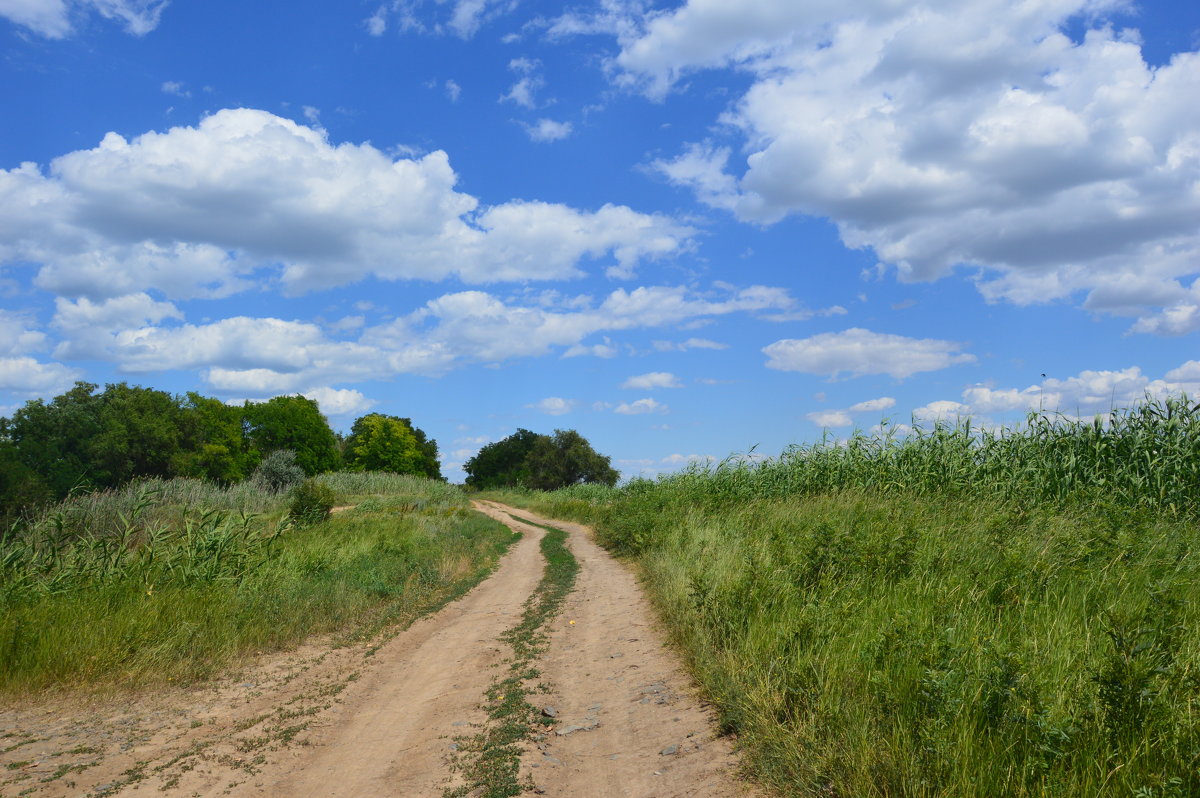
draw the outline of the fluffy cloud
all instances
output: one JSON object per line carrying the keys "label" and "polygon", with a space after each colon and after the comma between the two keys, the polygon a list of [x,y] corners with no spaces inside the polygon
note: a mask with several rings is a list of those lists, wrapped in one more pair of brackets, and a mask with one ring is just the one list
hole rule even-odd
{"label": "fluffy cloud", "polygon": [[949,400],[938,400],[916,409],[912,413],[913,418],[918,421],[951,422],[971,415],[971,409],[969,405]]}
{"label": "fluffy cloud", "polygon": [[1191,360],[1174,369],[1168,371],[1165,376],[1169,380],[1183,382],[1200,382],[1200,361],[1195,360]]}
{"label": "fluffy cloud", "polygon": [[962,345],[956,342],[933,339],[917,339],[896,335],[875,333],[861,328],[852,328],[843,332],[821,334],[804,339],[783,339],[763,348],[769,359],[766,365],[770,368],[836,377],[844,373],[854,376],[886,374],[901,380],[917,373],[943,369],[955,365],[976,362],[974,355],[959,353]]}
{"label": "fluffy cloud", "polygon": [[367,398],[361,392],[351,389],[336,389],[328,387],[322,387],[305,392],[304,396],[317,402],[323,414],[331,416],[343,416],[360,415],[377,403]]}
{"label": "fluffy cloud", "polygon": [[371,36],[379,37],[387,30],[387,6],[380,6],[373,14],[364,21],[364,25]]}
{"label": "fluffy cloud", "polygon": [[852,414],[871,412],[881,412],[890,408],[896,404],[896,400],[891,397],[882,397],[874,399],[861,401],[844,410],[832,410],[814,411],[806,414],[806,418],[821,427],[844,427],[851,426],[854,422]]}
{"label": "fluffy cloud", "polygon": [[539,107],[535,95],[545,86],[545,81],[540,73],[541,67],[540,61],[526,58],[518,58],[510,61],[509,66],[510,70],[520,75],[519,79],[510,87],[509,91],[499,98],[501,102],[511,102],[530,110]]}
{"label": "fluffy cloud", "polygon": [[684,387],[676,375],[666,372],[651,372],[644,374],[630,377],[623,382],[620,387],[626,389],[650,390],[657,388],[679,388]]}
{"label": "fluffy cloud", "polygon": [[584,356],[588,355],[608,359],[615,357],[618,353],[618,349],[613,343],[611,339],[605,336],[600,344],[589,345],[577,344],[568,348],[562,355],[564,358],[573,357]]}
{"label": "fluffy cloud", "polygon": [[853,413],[866,412],[879,412],[886,410],[895,406],[896,400],[891,397],[881,397],[876,399],[866,400],[852,405],[848,410]]}
{"label": "fluffy cloud", "polygon": [[105,18],[121,21],[129,34],[144,35],[158,26],[162,10],[166,7],[168,0],[0,0],[0,16],[48,38],[59,39],[69,36],[73,29],[71,17],[95,12]]}
{"label": "fluffy cloud", "polygon": [[[790,307],[794,302],[785,291],[756,286],[715,295],[699,295],[680,287],[655,286],[613,290],[600,304],[585,309],[557,312],[542,307],[514,306],[484,292],[469,291],[441,296],[408,316],[364,331],[361,343],[394,352],[413,352],[426,355],[413,361],[431,371],[444,370],[461,361],[498,362],[507,358],[544,355],[556,347],[568,347],[567,355],[585,354],[584,338],[597,333],[669,325],[738,312],[760,312]],[[590,354],[608,355],[608,344]]]}
{"label": "fluffy cloud", "polygon": [[0,391],[10,392],[21,398],[47,397],[62,393],[70,387],[74,381],[82,376],[81,372],[58,363],[42,363],[30,357],[0,357]]}
{"label": "fluffy cloud", "polygon": [[999,413],[1010,411],[1040,410],[1083,416],[1107,412],[1115,407],[1127,407],[1149,396],[1160,398],[1184,392],[1194,393],[1200,385],[1200,369],[1195,368],[1195,360],[1167,372],[1164,379],[1151,379],[1135,366],[1120,370],[1085,370],[1074,376],[1066,378],[1049,378],[1023,389],[975,386],[962,391],[963,406],[976,414]]}
{"label": "fluffy cloud", "polygon": [[534,404],[526,406],[548,415],[563,415],[570,412],[577,404],[576,400],[571,400],[558,397],[547,397]]}
{"label": "fluffy cloud", "polygon": [[977,385],[964,389],[960,400],[937,400],[913,411],[914,419],[949,421],[969,416],[988,422],[991,416],[1026,412],[1031,410],[1084,418],[1105,414],[1114,409],[1129,407],[1147,398],[1163,398],[1186,393],[1193,395],[1200,393],[1200,361],[1190,361],[1166,372],[1164,378],[1150,378],[1137,366],[1116,370],[1085,370],[1076,375],[1064,378],[1048,378],[1039,383],[1022,388]]}
{"label": "fluffy cloud", "polygon": [[[373,326],[362,326],[363,318],[355,317],[331,324],[328,331],[342,335],[358,332],[357,340],[334,340],[321,325],[304,321],[238,316],[200,324],[187,322],[178,307],[140,292],[99,301],[58,299],[53,325],[62,337],[54,353],[61,359],[113,361],[123,373],[146,373],[165,370],[200,370],[213,390],[232,396],[255,396],[323,390],[334,384],[406,374],[438,375],[467,363],[498,363],[512,358],[539,356],[561,349],[564,356],[583,354],[612,356],[617,348],[608,337],[595,344],[584,343],[589,336],[606,332],[682,324],[726,314],[771,312],[794,303],[785,292],[756,286],[700,293],[679,287],[655,286],[614,290],[600,302],[570,300],[554,310],[538,302],[522,306],[476,290],[443,295],[407,315]],[[45,339],[13,315],[0,315],[0,343],[9,339],[11,353],[42,346]],[[340,393],[337,402],[350,403],[354,398]]]}
{"label": "fluffy cloud", "polygon": [[32,322],[23,314],[13,312],[0,309],[0,357],[26,354],[43,349],[46,345],[46,337],[44,333],[31,328]]}
{"label": "fluffy cloud", "polygon": [[630,275],[642,260],[672,255],[687,247],[694,230],[667,218],[612,205],[586,212],[558,204],[516,201],[482,208],[474,197],[454,190],[457,178],[444,152],[394,159],[369,144],[331,144],[324,132],[259,110],[235,109],[216,112],[197,125],[127,139],[110,132],[95,149],[76,151],[53,160],[46,175],[34,163],[0,171],[0,260],[41,263],[37,285],[64,295],[98,299],[157,288],[171,298],[226,295],[248,287],[255,270],[281,268],[285,288],[298,292],[345,284],[373,275],[386,280],[459,278],[470,283],[556,279],[579,276],[582,261],[610,261],[612,274]]}
{"label": "fluffy cloud", "polygon": [[525,125],[525,129],[532,140],[540,142],[550,142],[565,139],[573,132],[573,125],[569,122],[560,122],[544,118],[532,125]]}
{"label": "fluffy cloud", "polygon": [[629,415],[636,415],[658,413],[666,413],[669,409],[667,405],[658,402],[652,398],[643,398],[630,403],[622,403],[616,406],[614,412],[618,414]]}
{"label": "fluffy cloud", "polygon": [[[696,142],[656,167],[671,181],[692,188],[700,200],[750,221],[769,224],[792,212],[833,219],[847,247],[870,248],[906,280],[934,280],[961,265],[983,269],[977,283],[986,298],[1024,304],[1084,295],[1089,309],[1138,317],[1134,331],[1176,335],[1200,329],[1200,298],[1193,281],[1200,258],[1200,191],[1200,105],[1187,98],[1200,95],[1200,52],[1179,53],[1157,68],[1144,62],[1136,33],[1105,24],[1104,14],[1129,10],[1120,0],[1060,0],[1015,6],[1002,0],[837,3],[782,0],[689,0],[671,11],[626,15],[625,23],[608,26],[622,45],[614,64],[619,79],[661,99],[680,78],[697,69],[735,68],[752,74],[753,84],[721,121],[744,137],[746,157],[734,159],[736,148],[713,142]],[[1063,31],[1082,22],[1086,33],[1076,42]]]}
{"label": "fluffy cloud", "polygon": [[815,411],[806,414],[806,418],[821,427],[845,427],[850,426],[854,421],[847,411],[841,410],[829,410],[827,411]]}

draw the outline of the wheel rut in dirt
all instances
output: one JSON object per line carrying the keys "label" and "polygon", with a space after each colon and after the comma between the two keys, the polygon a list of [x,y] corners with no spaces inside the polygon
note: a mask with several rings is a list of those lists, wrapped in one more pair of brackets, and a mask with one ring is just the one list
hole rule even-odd
{"label": "wheel rut in dirt", "polygon": [[587,529],[581,525],[544,519],[528,511],[493,505],[495,510],[568,531],[568,545],[581,565],[575,591],[568,597],[551,634],[549,649],[539,666],[550,693],[537,699],[555,715],[556,726],[540,735],[523,758],[523,767],[543,794],[551,796],[629,796],[663,798],[693,796],[716,798],[762,794],[738,776],[738,760],[729,738],[717,736],[714,713],[701,701],[677,654],[667,647],[665,636],[632,572],[593,542]]}

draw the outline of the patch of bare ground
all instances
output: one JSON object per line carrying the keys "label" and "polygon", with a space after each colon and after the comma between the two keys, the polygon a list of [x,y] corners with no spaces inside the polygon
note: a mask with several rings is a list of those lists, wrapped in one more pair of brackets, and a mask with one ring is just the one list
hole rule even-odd
{"label": "patch of bare ground", "polygon": [[553,626],[549,650],[540,667],[550,694],[536,700],[553,715],[556,725],[531,747],[521,763],[539,789],[550,796],[632,796],[661,798],[692,796],[715,798],[763,794],[738,776],[739,762],[729,738],[717,736],[714,714],[697,695],[693,680],[684,670],[677,654],[666,646],[666,638],[632,572],[592,541],[589,531],[580,525],[543,519],[527,511],[504,508],[515,515],[569,532],[568,545],[581,565],[575,588]]}

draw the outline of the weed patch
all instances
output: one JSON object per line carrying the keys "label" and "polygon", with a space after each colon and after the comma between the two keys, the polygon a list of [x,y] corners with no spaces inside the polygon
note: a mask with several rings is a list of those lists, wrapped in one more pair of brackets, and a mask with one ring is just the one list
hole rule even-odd
{"label": "weed patch", "polygon": [[469,795],[485,798],[504,798],[521,795],[529,786],[519,778],[519,763],[523,743],[530,739],[542,718],[527,698],[539,690],[535,681],[541,673],[533,666],[548,644],[547,622],[557,615],[566,597],[573,588],[579,565],[565,544],[568,533],[518,517],[521,522],[547,530],[539,545],[546,563],[542,578],[534,592],[526,602],[521,621],[500,637],[513,651],[505,671],[492,682],[485,695],[486,722],[475,736],[458,738],[452,768],[462,774],[465,784],[444,793],[445,798],[462,798]]}
{"label": "weed patch", "polygon": [[[471,512],[462,493],[441,483],[392,475],[327,476],[311,483],[316,492],[386,490],[398,492],[371,495],[372,505],[300,526],[287,521],[287,496],[281,495],[260,514],[173,504],[185,493],[179,486],[151,483],[138,494],[126,492],[80,505],[69,503],[0,539],[0,693],[18,695],[53,686],[83,688],[185,683],[208,677],[242,657],[285,647],[312,635],[337,632],[347,641],[383,636],[385,630],[463,594],[490,572],[514,537],[505,526]],[[236,503],[216,491],[207,496],[219,505]],[[414,506],[422,512],[397,511]]]}

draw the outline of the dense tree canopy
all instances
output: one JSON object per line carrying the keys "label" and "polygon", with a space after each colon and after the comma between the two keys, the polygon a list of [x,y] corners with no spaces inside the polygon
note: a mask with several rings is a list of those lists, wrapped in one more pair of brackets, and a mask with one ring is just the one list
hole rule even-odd
{"label": "dense tree canopy", "polygon": [[441,479],[436,441],[430,439],[408,419],[377,413],[373,413],[357,419],[345,444],[344,460],[347,468],[356,471],[375,470],[417,475]]}
{"label": "dense tree canopy", "polygon": [[[301,396],[280,396],[261,403],[247,402],[237,406],[191,392],[182,398],[163,391],[120,383],[107,385],[102,392],[92,383],[81,382],[53,400],[30,400],[7,419],[0,418],[0,516],[8,517],[30,505],[62,497],[72,491],[114,487],[134,478],[187,476],[229,484],[249,478],[266,455],[284,450],[295,452],[295,463],[309,475],[342,467],[341,443],[315,401]],[[356,470],[383,469],[440,479],[437,444],[408,419],[373,413],[356,421],[347,446],[347,464]]]}
{"label": "dense tree canopy", "polygon": [[261,455],[280,449],[290,449],[296,453],[296,462],[309,476],[325,471],[337,469],[341,460],[337,437],[321,414],[317,401],[298,396],[278,396],[261,403],[245,403],[243,410],[246,431],[253,446]]}
{"label": "dense tree canopy", "polygon": [[575,430],[556,430],[552,437],[540,436],[526,459],[529,470],[529,487],[544,490],[551,490],[576,484],[591,483],[614,485],[620,474],[610,466],[610,458],[595,452],[587,440]]}
{"label": "dense tree canopy", "polygon": [[552,437],[520,428],[516,433],[501,441],[486,445],[476,455],[464,464],[468,485],[482,489],[517,486],[548,490],[584,483],[615,484],[620,474],[610,466],[610,458],[597,453],[583,436],[573,430],[556,430]]}
{"label": "dense tree canopy", "polygon": [[476,455],[468,460],[463,467],[467,475],[466,484],[479,489],[486,489],[528,484],[529,474],[526,459],[538,439],[546,437],[520,427],[517,432],[500,441],[490,443],[482,447]]}
{"label": "dense tree canopy", "polygon": [[227,404],[215,398],[205,397],[193,392],[188,394],[184,403],[183,432],[185,445],[177,460],[177,470],[179,475],[226,483],[241,481],[251,475],[263,454],[254,448],[244,426],[244,408]]}
{"label": "dense tree canopy", "polygon": [[100,399],[95,393],[96,385],[79,381],[72,389],[48,402],[40,399],[30,401],[16,411],[11,419],[5,422],[6,438],[14,445],[21,463],[38,477],[51,494],[61,497],[76,487],[87,487],[94,484],[95,469],[91,460],[90,444],[100,431]]}

